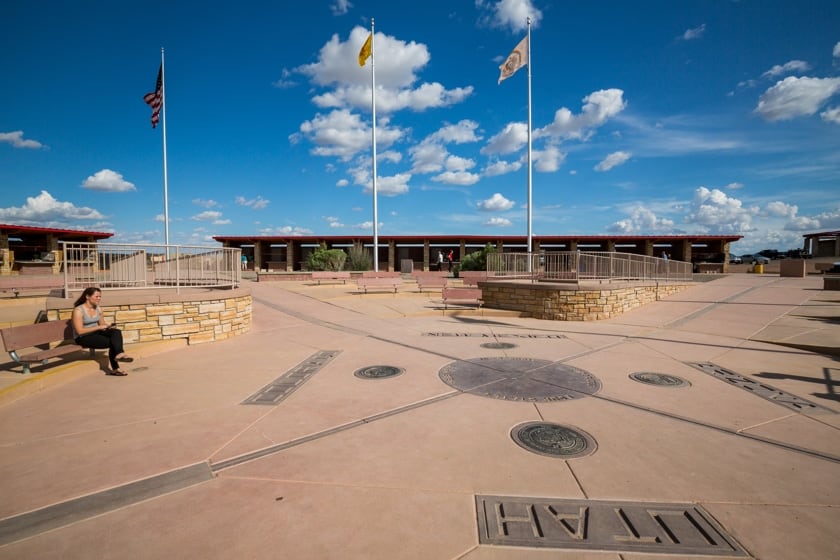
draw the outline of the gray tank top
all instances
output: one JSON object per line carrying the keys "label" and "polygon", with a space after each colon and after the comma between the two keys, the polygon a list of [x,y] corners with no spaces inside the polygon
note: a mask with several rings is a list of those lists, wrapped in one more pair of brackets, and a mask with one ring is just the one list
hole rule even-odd
{"label": "gray tank top", "polygon": [[[88,316],[83,306],[80,305],[81,309],[83,328],[89,328],[98,324],[100,319],[100,311],[98,307],[97,307],[93,316]],[[80,333],[75,333],[76,337],[80,336]]]}

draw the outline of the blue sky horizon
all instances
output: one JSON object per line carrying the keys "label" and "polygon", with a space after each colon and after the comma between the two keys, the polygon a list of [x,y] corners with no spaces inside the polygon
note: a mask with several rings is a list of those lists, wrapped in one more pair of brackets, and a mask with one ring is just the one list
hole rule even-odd
{"label": "blue sky horizon", "polygon": [[166,129],[170,243],[214,244],[213,235],[370,235],[373,229],[370,64],[360,68],[357,56],[375,17],[376,118],[379,235],[525,235],[527,231],[527,66],[499,84],[500,64],[525,36],[531,16],[532,154],[533,235],[744,235],[731,249],[737,254],[799,248],[805,233],[840,229],[840,3],[744,0],[609,2],[592,5],[532,0],[472,0],[420,3],[334,0],[288,5],[259,0],[237,3],[152,0],[138,5],[89,0],[72,3],[12,0],[0,7],[6,25],[0,57],[9,79],[0,92],[0,223],[114,232],[113,242],[164,243],[162,127],[152,128],[143,95],[154,89],[162,47],[166,48]]}

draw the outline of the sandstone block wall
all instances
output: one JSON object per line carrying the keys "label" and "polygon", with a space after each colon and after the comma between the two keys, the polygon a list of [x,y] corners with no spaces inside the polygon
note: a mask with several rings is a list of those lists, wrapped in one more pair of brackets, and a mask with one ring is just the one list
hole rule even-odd
{"label": "sandstone block wall", "polygon": [[485,307],[520,311],[538,319],[577,321],[586,321],[608,319],[619,315],[627,311],[679,292],[689,287],[691,284],[669,284],[632,285],[593,287],[574,287],[565,285],[542,283],[518,283],[493,281],[480,283]]}
{"label": "sandstone block wall", "polygon": [[[246,333],[250,330],[252,315],[252,295],[245,290],[235,290],[236,293],[224,291],[208,293],[198,297],[177,296],[176,301],[162,301],[166,297],[153,301],[146,300],[132,301],[129,295],[124,303],[109,290],[107,299],[111,305],[101,305],[106,322],[117,322],[126,343],[131,343],[178,339],[186,339],[189,344],[218,341]],[[69,319],[72,312],[72,300],[53,299],[47,310],[48,320]]]}

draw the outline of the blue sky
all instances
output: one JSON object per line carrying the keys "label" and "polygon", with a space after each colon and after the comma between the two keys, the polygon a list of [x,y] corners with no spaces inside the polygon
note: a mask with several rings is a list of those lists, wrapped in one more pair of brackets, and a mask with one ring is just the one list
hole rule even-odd
{"label": "blue sky", "polygon": [[356,58],[375,17],[378,234],[527,235],[527,68],[499,84],[499,66],[526,34],[526,16],[531,16],[533,235],[658,234],[743,234],[733,253],[802,247],[802,233],[840,228],[840,3],[835,0],[785,1],[763,0],[553,2],[534,0],[369,1],[243,2],[191,1],[147,2],[9,0],[1,4],[3,85],[0,99],[0,223],[114,232],[114,242],[164,242],[162,128],[152,129],[144,94],[153,90],[164,46],[170,243],[213,244],[212,235],[353,235],[372,234],[370,65],[360,68]]}

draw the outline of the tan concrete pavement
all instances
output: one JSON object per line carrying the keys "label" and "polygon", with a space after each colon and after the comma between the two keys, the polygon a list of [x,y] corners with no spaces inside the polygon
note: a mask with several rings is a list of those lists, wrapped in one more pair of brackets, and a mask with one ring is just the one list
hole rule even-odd
{"label": "tan concrete pavement", "polygon": [[[678,548],[639,552],[629,544],[576,550],[527,546],[480,544],[475,496],[505,496],[645,503],[651,512],[663,504],[698,504],[751,557],[769,560],[840,558],[836,529],[840,521],[840,368],[836,352],[840,345],[840,296],[820,290],[822,278],[791,279],[768,275],[728,275],[604,322],[548,322],[492,310],[444,313],[433,294],[356,294],[350,286],[297,283],[253,283],[254,323],[250,334],[227,341],[190,347],[134,347],[137,359],[126,378],[105,377],[90,360],[60,366],[41,389],[0,406],[0,558],[192,558],[399,559],[696,558]],[[602,384],[595,395],[553,402],[500,400],[458,391],[438,376],[442,367],[478,358],[516,358],[560,363],[587,371]],[[587,432],[598,446],[590,455],[571,459],[543,456],[521,448],[511,437],[512,428],[532,420],[555,423]],[[709,363],[802,400],[798,410],[783,406],[690,364]],[[289,371],[306,371],[286,398],[275,405],[244,405],[244,400]],[[681,388],[647,386],[628,377],[635,372],[656,372],[680,377],[691,385]],[[404,369],[401,375],[384,379],[359,379],[353,372],[377,364]],[[180,482],[140,491],[137,485],[174,471]],[[314,354],[334,350],[331,360],[308,371]],[[512,342],[509,349],[485,349],[485,342]],[[812,353],[801,347],[819,348],[836,355]],[[733,557],[714,552],[705,558]]]}

